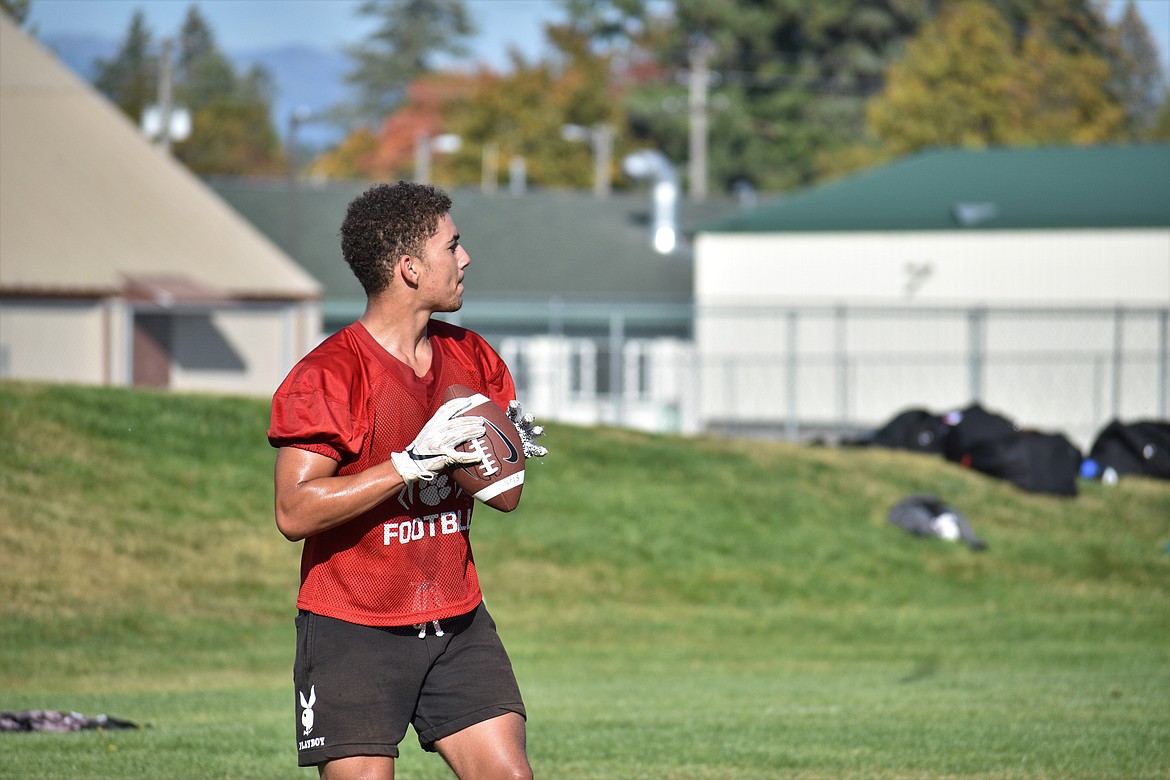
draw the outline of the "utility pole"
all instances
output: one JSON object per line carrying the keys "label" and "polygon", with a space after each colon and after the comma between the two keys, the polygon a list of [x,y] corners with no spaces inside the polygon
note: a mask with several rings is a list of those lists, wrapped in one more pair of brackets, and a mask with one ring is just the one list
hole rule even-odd
{"label": "utility pole", "polygon": [[709,67],[709,60],[714,54],[714,47],[707,39],[699,39],[692,45],[689,55],[690,66],[689,77],[689,168],[688,172],[690,197],[692,201],[699,202],[705,200],[707,193],[707,157],[709,112],[708,93],[711,75]]}
{"label": "utility pole", "polygon": [[158,96],[160,119],[160,125],[158,143],[160,149],[169,153],[171,146],[171,127],[173,108],[173,77],[170,59],[171,50],[173,43],[171,39],[167,38],[162,41],[159,62],[159,81]]}
{"label": "utility pole", "polygon": [[286,147],[289,206],[288,235],[289,253],[295,260],[300,261],[300,218],[298,184],[299,172],[297,131],[300,126],[313,118],[311,112],[307,107],[302,106],[293,110],[289,115]]}
{"label": "utility pole", "polygon": [[602,199],[607,198],[611,191],[610,170],[614,140],[614,131],[612,125],[603,122],[595,126],[590,133],[590,138],[594,161],[594,185],[593,190],[596,197]]}

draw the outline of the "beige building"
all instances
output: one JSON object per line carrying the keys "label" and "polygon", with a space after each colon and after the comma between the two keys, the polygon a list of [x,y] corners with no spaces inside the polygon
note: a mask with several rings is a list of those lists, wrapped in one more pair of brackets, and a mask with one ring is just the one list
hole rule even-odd
{"label": "beige building", "polygon": [[136,386],[262,395],[271,393],[292,364],[318,341],[321,321],[318,283],[167,153],[151,145],[120,112],[4,16],[0,14],[0,378]]}

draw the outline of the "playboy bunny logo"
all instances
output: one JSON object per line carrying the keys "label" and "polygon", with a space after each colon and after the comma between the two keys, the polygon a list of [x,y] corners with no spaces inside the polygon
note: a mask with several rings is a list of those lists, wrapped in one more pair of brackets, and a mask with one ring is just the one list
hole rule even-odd
{"label": "playboy bunny logo", "polygon": [[301,722],[304,729],[303,735],[307,736],[312,732],[314,725],[314,713],[312,708],[316,702],[315,687],[313,684],[307,701],[303,693],[299,691],[300,702],[303,709],[301,716]]}

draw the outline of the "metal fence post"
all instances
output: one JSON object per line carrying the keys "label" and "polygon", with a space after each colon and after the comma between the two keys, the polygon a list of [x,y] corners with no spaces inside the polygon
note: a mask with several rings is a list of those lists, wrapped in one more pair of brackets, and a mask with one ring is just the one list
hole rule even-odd
{"label": "metal fence post", "polygon": [[619,426],[623,423],[625,415],[624,410],[625,401],[623,389],[624,349],[624,314],[615,311],[611,313],[609,326],[610,374],[610,390],[614,403],[614,424]]}
{"label": "metal fence post", "polygon": [[1113,322],[1112,365],[1111,385],[1112,401],[1111,411],[1114,418],[1120,418],[1122,388],[1123,354],[1124,347],[1123,338],[1123,328],[1124,310],[1119,306],[1114,309]]}
{"label": "metal fence post", "polygon": [[790,441],[796,441],[799,436],[798,409],[798,369],[799,365],[798,354],[798,312],[794,309],[789,309],[786,316],[787,324],[786,408],[785,431],[785,438]]}
{"label": "metal fence post", "polygon": [[975,308],[968,311],[968,341],[969,389],[970,401],[974,403],[979,402],[982,396],[985,355],[984,331],[986,318],[986,310],[981,308]]}
{"label": "metal fence post", "polygon": [[1158,368],[1159,366],[1158,418],[1165,420],[1168,416],[1168,396],[1170,392],[1168,385],[1170,381],[1170,332],[1170,309],[1163,309],[1158,313],[1159,321],[1159,332],[1158,337],[1159,347]]}
{"label": "metal fence post", "polygon": [[835,357],[837,380],[837,403],[838,425],[843,432],[849,421],[849,361],[847,337],[848,313],[847,306],[840,305],[835,308]]}

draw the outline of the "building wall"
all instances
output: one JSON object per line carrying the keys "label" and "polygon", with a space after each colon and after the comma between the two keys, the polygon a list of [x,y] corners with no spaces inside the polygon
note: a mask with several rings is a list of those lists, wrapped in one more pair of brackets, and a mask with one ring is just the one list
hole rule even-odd
{"label": "building wall", "polygon": [[878,425],[905,408],[920,407],[942,411],[976,401],[1005,413],[1024,427],[1063,431],[1084,447],[1110,417],[1151,418],[1167,415],[1167,310],[1170,305],[1170,229],[1137,231],[1080,231],[882,234],[700,235],[696,255],[696,346],[702,370],[700,417],[705,428],[796,430],[858,430]]}
{"label": "building wall", "polygon": [[921,302],[996,305],[1165,305],[1170,295],[1170,228],[1142,230],[982,231],[736,234],[708,233],[697,236],[695,256],[696,305],[783,301],[793,303]]}
{"label": "building wall", "polygon": [[0,300],[0,378],[93,384],[106,384],[109,380],[108,336],[111,325],[108,311],[100,300],[30,300]]}
{"label": "building wall", "polygon": [[177,317],[173,335],[172,388],[178,390],[266,396],[272,394],[295,362],[317,343],[320,330],[319,316],[314,318],[312,308],[286,304],[255,304],[245,307],[224,309],[211,312]]}
{"label": "building wall", "polygon": [[238,306],[164,309],[115,299],[62,301],[37,299],[0,301],[0,378],[102,385],[128,386],[134,383],[134,317],[139,314],[170,317],[170,327],[164,330],[170,343],[161,346],[170,356],[168,387],[175,390],[266,396],[271,394],[298,359],[319,343],[321,327],[320,305],[315,302],[250,303]]}

